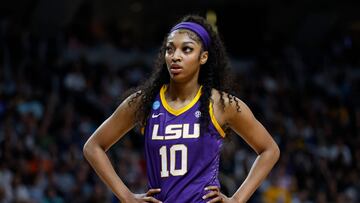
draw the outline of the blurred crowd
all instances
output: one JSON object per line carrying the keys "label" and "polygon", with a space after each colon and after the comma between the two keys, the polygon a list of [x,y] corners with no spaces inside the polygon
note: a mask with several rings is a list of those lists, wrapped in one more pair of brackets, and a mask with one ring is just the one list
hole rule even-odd
{"label": "blurred crowd", "polygon": [[[75,30],[65,30],[50,38],[40,37],[29,32],[7,19],[0,21],[0,203],[62,203],[66,202],[87,203],[119,202],[99,179],[82,155],[82,146],[95,129],[113,112],[121,100],[121,96],[126,90],[139,84],[148,77],[158,48],[140,49],[134,46],[124,36],[116,41],[110,40],[103,35],[104,30],[99,30],[96,25],[81,33]],[[305,53],[293,45],[289,44],[275,48],[270,46],[264,47],[255,56],[243,58],[231,56],[232,70],[236,76],[240,91],[238,96],[249,105],[258,119],[268,130],[281,148],[281,158],[267,179],[256,192],[249,202],[258,203],[353,203],[360,202],[360,115],[359,96],[360,62],[355,53],[351,36],[342,36],[330,41],[320,52]],[[143,154],[143,137],[134,129],[110,149],[108,153],[118,174],[135,194],[145,192],[147,188],[145,165]],[[256,155],[238,135],[229,135],[224,146],[221,161],[220,177],[223,192],[230,195],[240,186],[255,159]]]}

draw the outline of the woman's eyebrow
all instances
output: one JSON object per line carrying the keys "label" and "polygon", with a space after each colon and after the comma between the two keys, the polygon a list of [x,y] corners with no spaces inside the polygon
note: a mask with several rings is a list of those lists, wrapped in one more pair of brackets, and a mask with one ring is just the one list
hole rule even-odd
{"label": "woman's eyebrow", "polygon": [[186,41],[182,43],[183,45],[186,44],[196,44],[192,41]]}
{"label": "woman's eyebrow", "polygon": [[[183,44],[181,45],[194,44],[196,43],[192,41],[186,41],[181,43]],[[174,46],[174,42],[172,41],[170,41],[166,44],[169,45]]]}

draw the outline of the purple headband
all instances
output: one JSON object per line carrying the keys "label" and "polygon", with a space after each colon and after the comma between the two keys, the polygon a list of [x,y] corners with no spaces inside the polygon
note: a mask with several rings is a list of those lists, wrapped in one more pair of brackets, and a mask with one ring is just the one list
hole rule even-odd
{"label": "purple headband", "polygon": [[172,32],[179,29],[187,29],[192,31],[196,33],[201,39],[203,43],[206,50],[210,47],[211,40],[209,35],[205,28],[202,26],[196,23],[192,22],[181,22],[173,27],[170,32]]}

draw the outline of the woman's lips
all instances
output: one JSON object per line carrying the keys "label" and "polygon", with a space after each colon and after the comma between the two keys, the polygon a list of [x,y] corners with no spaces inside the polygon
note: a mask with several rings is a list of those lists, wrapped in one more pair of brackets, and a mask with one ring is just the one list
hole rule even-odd
{"label": "woman's lips", "polygon": [[173,74],[178,74],[182,71],[182,67],[176,64],[172,64],[170,68],[170,72]]}

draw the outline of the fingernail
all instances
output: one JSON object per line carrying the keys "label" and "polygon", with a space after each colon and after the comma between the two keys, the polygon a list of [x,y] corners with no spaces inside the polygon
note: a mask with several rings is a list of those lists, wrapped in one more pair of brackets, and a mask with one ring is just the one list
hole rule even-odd
{"label": "fingernail", "polygon": [[204,190],[208,190],[207,186],[206,188],[205,186]]}
{"label": "fingernail", "polygon": [[205,195],[201,198],[206,199],[206,196]]}

